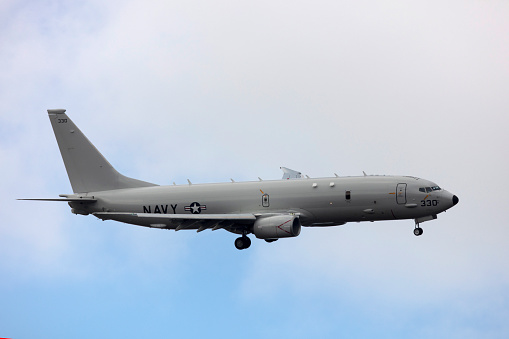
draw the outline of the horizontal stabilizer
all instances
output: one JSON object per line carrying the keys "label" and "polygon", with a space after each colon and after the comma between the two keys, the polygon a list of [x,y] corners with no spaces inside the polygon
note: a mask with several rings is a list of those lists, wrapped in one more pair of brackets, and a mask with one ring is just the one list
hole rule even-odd
{"label": "horizontal stabilizer", "polygon": [[18,199],[16,200],[33,201],[48,201],[73,202],[92,203],[97,201],[97,199],[89,198],[51,198],[47,199]]}

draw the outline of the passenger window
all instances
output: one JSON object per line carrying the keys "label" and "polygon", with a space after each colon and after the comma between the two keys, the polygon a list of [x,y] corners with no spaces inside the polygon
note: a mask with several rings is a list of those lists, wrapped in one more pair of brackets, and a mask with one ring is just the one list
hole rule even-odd
{"label": "passenger window", "polygon": [[426,192],[429,193],[432,191],[431,187],[426,187]]}
{"label": "passenger window", "polygon": [[346,191],[345,194],[345,198],[346,200],[350,200],[351,198],[351,191]]}
{"label": "passenger window", "polygon": [[420,190],[418,191],[422,192],[426,192],[424,187],[422,187],[418,189]]}

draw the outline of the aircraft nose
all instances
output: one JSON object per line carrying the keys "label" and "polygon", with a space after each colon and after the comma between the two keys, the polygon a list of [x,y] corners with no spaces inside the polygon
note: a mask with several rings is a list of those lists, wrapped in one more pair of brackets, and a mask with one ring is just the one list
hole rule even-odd
{"label": "aircraft nose", "polygon": [[455,205],[459,202],[459,198],[455,195],[452,197],[453,205]]}

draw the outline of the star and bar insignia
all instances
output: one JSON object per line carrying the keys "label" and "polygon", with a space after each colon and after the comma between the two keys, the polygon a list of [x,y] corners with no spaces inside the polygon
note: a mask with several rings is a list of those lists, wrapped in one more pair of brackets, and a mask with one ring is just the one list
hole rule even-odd
{"label": "star and bar insignia", "polygon": [[197,214],[201,213],[202,210],[206,210],[206,205],[201,205],[197,202],[193,202],[190,206],[185,206],[185,211],[189,211],[193,214]]}

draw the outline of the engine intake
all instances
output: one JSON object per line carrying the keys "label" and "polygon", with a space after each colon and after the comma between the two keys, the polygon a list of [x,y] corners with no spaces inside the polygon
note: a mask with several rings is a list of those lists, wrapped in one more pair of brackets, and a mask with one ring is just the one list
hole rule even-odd
{"label": "engine intake", "polygon": [[301,230],[301,225],[299,217],[294,215],[286,214],[282,214],[284,215],[279,215],[267,217],[262,217],[256,220],[253,227],[253,232],[257,238],[262,239],[274,239],[290,237],[294,237],[299,235]]}

